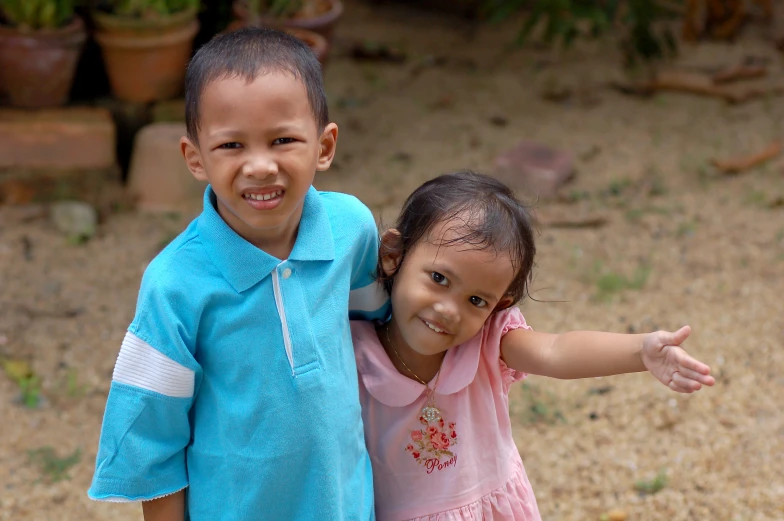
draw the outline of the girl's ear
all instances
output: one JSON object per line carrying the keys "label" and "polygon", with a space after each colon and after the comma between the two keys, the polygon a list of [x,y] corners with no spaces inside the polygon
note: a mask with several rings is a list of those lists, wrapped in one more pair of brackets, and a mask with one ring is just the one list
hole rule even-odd
{"label": "girl's ear", "polygon": [[504,295],[499,301],[495,307],[493,311],[494,312],[500,311],[509,308],[513,304],[514,300],[510,295]]}
{"label": "girl's ear", "polygon": [[384,273],[389,277],[393,276],[399,268],[403,256],[401,235],[399,231],[395,229],[389,229],[381,235],[381,263]]}

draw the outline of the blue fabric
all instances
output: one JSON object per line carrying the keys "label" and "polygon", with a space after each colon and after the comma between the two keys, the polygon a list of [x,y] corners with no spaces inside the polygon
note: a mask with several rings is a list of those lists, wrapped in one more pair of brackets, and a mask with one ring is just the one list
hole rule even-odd
{"label": "blue fabric", "polygon": [[[371,466],[364,442],[356,370],[349,324],[349,293],[372,285],[379,238],[371,212],[353,196],[310,190],[306,196],[298,236],[289,259],[280,261],[242,239],[216,214],[213,190],[206,188],[204,212],[151,262],[143,276],[135,317],[128,331],[195,375],[194,397],[176,398],[113,380],[108,398],[90,497],[101,500],[142,500],[160,497],[187,487],[188,518],[197,521],[238,520],[374,520]],[[275,302],[273,271],[277,276],[291,347],[291,363],[286,350],[281,316]],[[351,312],[352,318],[381,319],[388,313],[388,303],[381,301],[375,311]]]}

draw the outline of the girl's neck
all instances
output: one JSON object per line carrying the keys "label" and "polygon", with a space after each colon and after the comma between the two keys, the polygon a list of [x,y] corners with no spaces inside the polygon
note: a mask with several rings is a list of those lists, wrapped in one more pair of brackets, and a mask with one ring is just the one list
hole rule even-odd
{"label": "girl's neck", "polygon": [[377,329],[378,338],[392,363],[399,373],[415,381],[422,381],[428,384],[434,379],[441,367],[446,351],[433,355],[425,355],[414,351],[397,333],[392,321]]}

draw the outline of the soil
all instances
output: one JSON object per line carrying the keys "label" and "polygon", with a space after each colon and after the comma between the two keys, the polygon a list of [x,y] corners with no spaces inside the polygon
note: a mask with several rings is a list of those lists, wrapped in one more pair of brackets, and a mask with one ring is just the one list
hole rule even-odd
{"label": "soil", "polygon": [[[532,327],[549,332],[585,328],[624,332],[693,326],[687,349],[711,366],[718,383],[691,396],[673,393],[645,373],[569,382],[533,377],[513,389],[511,407],[516,439],[545,520],[595,520],[610,509],[621,509],[632,520],[784,520],[784,264],[784,180],[780,158],[732,177],[715,171],[710,161],[759,151],[783,136],[784,104],[773,96],[737,105],[687,94],[667,93],[644,99],[629,97],[605,86],[609,80],[622,79],[613,42],[584,43],[569,51],[502,51],[515,35],[515,23],[476,27],[462,20],[395,7],[349,1],[325,79],[333,117],[341,129],[336,166],[317,176],[317,188],[355,193],[374,210],[383,224],[392,223],[404,197],[421,182],[439,173],[466,167],[491,172],[496,156],[526,138],[575,154],[578,172],[559,200],[533,202],[542,222],[532,299],[521,306]],[[147,263],[195,214],[147,215],[132,211],[110,214],[91,241],[73,246],[31,207],[1,207],[0,220],[0,357],[28,362],[42,380],[41,405],[33,410],[18,404],[19,386],[1,375],[0,520],[141,520],[139,505],[96,503],[87,498],[105,400],[118,348],[133,314],[140,277]],[[772,75],[781,79],[780,55],[757,27],[732,44],[706,43],[684,48],[677,64],[684,67],[721,67],[751,55],[769,58]],[[409,55],[403,64],[357,62],[342,54],[358,39],[394,45]],[[80,451],[76,465],[52,458],[47,469],[32,455],[47,446],[61,459]],[[565,228],[547,225],[556,221],[574,226]]]}

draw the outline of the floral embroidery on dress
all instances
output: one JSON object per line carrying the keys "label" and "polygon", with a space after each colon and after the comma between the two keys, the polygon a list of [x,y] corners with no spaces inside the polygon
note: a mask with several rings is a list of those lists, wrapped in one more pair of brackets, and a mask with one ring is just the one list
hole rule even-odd
{"label": "floral embroidery on dress", "polygon": [[429,474],[436,470],[442,470],[447,467],[455,465],[457,461],[457,455],[450,449],[458,443],[458,439],[455,422],[445,422],[443,418],[429,423],[424,416],[420,416],[419,421],[424,427],[410,431],[410,441],[405,448],[419,464],[424,466]]}

